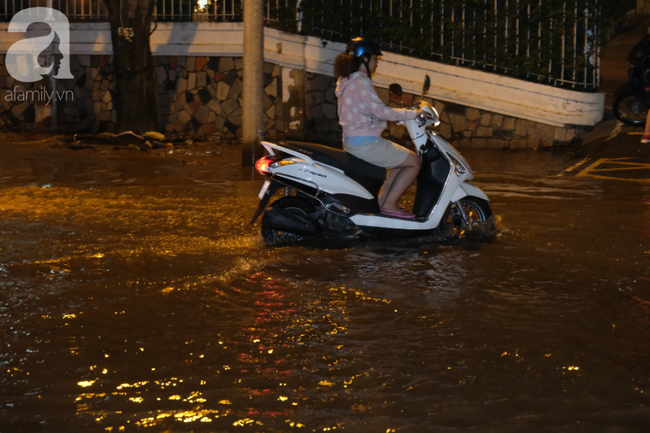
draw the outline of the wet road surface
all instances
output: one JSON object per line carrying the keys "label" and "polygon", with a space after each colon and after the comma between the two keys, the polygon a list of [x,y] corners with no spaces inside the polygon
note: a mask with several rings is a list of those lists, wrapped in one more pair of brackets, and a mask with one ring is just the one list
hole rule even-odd
{"label": "wet road surface", "polygon": [[[144,153],[0,145],[0,325],[3,336],[0,384],[0,432],[182,431],[330,432],[645,432],[650,430],[650,168],[650,152],[637,153],[637,137],[618,136],[628,145],[600,147],[597,153],[577,156],[564,151],[462,150],[476,174],[475,184],[486,191],[497,219],[498,235],[489,243],[468,237],[449,241],[435,236],[409,240],[379,240],[333,245],[322,243],[273,248],[263,245],[258,224],[248,225],[262,180],[243,180],[236,148],[214,146],[176,152]],[[623,161],[642,165],[629,170],[603,170],[621,167]]]}

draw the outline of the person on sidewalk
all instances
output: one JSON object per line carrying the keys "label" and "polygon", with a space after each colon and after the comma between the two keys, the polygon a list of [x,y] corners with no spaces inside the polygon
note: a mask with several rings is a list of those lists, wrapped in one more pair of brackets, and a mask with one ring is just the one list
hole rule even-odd
{"label": "person on sidewalk", "polygon": [[343,147],[345,151],[369,163],[389,169],[387,177],[378,198],[381,213],[388,216],[403,218],[414,218],[411,212],[398,206],[397,201],[413,182],[419,173],[421,163],[419,158],[414,152],[382,138],[381,134],[387,125],[387,121],[400,121],[413,119],[419,115],[429,115],[423,110],[394,109],[385,105],[377,95],[371,80],[378,64],[378,57],[382,55],[378,45],[370,39],[360,37],[352,40],[344,53],[338,55],[335,62],[335,77],[337,81],[336,95],[338,99],[338,109],[339,121],[343,130]]}

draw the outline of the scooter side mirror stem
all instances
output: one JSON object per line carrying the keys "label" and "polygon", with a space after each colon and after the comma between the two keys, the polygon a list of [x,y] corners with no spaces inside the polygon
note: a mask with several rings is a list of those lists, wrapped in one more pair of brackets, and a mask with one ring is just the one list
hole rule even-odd
{"label": "scooter side mirror stem", "polygon": [[425,77],[425,81],[424,81],[422,94],[420,99],[423,99],[426,94],[430,88],[431,80],[429,76],[427,74]]}

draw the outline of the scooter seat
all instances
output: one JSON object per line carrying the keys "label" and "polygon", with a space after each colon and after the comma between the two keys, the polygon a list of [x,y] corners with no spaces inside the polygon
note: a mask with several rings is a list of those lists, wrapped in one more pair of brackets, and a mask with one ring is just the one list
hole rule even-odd
{"label": "scooter seat", "polygon": [[310,157],[314,160],[339,169],[349,176],[362,176],[383,181],[387,178],[385,169],[362,160],[340,149],[333,148],[318,144],[294,141],[280,141],[280,145],[290,149],[304,154]]}

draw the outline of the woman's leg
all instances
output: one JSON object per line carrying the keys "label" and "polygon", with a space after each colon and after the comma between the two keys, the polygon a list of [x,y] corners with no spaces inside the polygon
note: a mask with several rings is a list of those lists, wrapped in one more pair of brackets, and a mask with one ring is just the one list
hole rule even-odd
{"label": "woman's leg", "polygon": [[416,178],[420,170],[421,163],[419,158],[414,152],[409,152],[408,156],[402,163],[390,170],[385,184],[380,194],[379,201],[381,211],[389,212],[395,212],[400,210],[397,202],[401,196],[410,186]]}
{"label": "woman's leg", "polygon": [[393,168],[388,170],[386,181],[383,184],[378,197],[378,202],[381,209],[384,204],[388,190],[389,192],[397,174],[402,170],[399,168]]}

